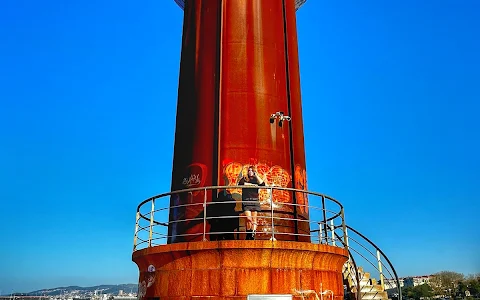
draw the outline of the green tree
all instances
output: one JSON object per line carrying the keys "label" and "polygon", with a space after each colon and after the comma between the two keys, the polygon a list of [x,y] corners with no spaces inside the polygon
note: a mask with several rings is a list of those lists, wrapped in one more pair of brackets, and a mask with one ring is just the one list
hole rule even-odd
{"label": "green tree", "polygon": [[458,284],[457,291],[460,295],[465,296],[465,291],[469,290],[468,287],[467,283],[464,281],[460,281]]}
{"label": "green tree", "polygon": [[403,287],[402,290],[402,294],[404,298],[413,298],[413,290],[412,292],[413,287]]}
{"label": "green tree", "polygon": [[430,278],[430,284],[433,289],[434,295],[454,295],[457,290],[458,286],[460,282],[464,281],[465,277],[463,274],[451,271],[443,271],[438,273],[434,274],[432,278]]}
{"label": "green tree", "polygon": [[431,287],[427,284],[424,284],[413,287],[402,288],[402,293],[404,297],[411,298],[418,300],[421,298],[430,297],[434,296],[433,295],[433,291]]}
{"label": "green tree", "polygon": [[480,274],[475,274],[477,275],[471,275],[468,277],[467,278],[465,282],[467,289],[473,297],[480,297]]}

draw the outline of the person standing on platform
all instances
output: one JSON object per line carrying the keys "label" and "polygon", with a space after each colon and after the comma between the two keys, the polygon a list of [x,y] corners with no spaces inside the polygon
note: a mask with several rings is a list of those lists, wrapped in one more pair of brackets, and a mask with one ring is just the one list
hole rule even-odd
{"label": "person standing on platform", "polygon": [[[243,177],[239,182],[238,185],[243,185],[247,186],[246,188],[242,188],[242,209],[245,215],[247,220],[246,225],[246,240],[254,240],[255,234],[257,227],[257,215],[259,211],[261,211],[259,199],[259,191],[258,186],[265,186],[265,182],[259,177],[253,166],[249,166],[247,174],[247,177]],[[248,187],[250,186],[255,186],[253,187]]]}

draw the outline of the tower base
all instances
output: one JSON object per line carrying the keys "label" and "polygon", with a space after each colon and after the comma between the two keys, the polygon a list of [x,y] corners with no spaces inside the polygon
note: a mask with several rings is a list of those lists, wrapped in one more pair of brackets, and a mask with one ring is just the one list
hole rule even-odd
{"label": "tower base", "polygon": [[246,299],[249,294],[290,294],[299,299],[316,299],[315,295],[324,300],[343,300],[343,290],[342,267],[348,257],[348,253],[345,249],[334,246],[301,242],[267,241],[236,241],[213,241],[180,243],[157,246],[135,251],[132,256],[133,261],[138,265],[140,273],[139,280],[139,299],[149,300],[166,299]]}

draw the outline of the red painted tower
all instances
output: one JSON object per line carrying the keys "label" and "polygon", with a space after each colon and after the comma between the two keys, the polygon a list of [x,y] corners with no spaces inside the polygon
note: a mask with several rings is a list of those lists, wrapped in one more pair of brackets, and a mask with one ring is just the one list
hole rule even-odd
{"label": "red painted tower", "polygon": [[[308,205],[306,187],[306,173],[295,12],[306,0],[175,0],[184,10],[184,20],[171,193],[156,196],[141,203],[138,210],[133,258],[140,270],[139,298],[154,299],[190,299],[194,297],[204,297],[245,299],[251,294],[288,294],[299,297],[308,292],[325,295],[334,299],[343,299],[342,267],[349,252],[335,244],[335,235],[329,239],[323,235],[324,243],[316,244],[311,242],[314,233],[327,232],[327,225],[335,230],[334,221],[339,218],[341,227],[344,213],[330,213],[325,207],[326,196],[318,194],[323,202],[322,221],[314,221],[317,230],[312,230],[310,215],[313,206]],[[242,194],[246,190],[238,184],[246,175],[249,167],[253,167],[266,186],[259,191],[260,208],[256,240],[245,241],[242,207]],[[218,202],[222,192],[229,194],[234,214],[226,217],[238,220],[234,230],[235,234],[228,241],[213,241],[207,208]],[[158,215],[165,209],[169,211],[168,220],[159,220]],[[159,206],[159,198],[169,197],[169,203]],[[150,212],[141,213],[147,203],[152,203]],[[150,224],[143,227],[139,225],[142,219]],[[148,234],[144,238],[139,234],[142,230]],[[138,243],[145,245],[140,249]]]}
{"label": "red painted tower", "polygon": [[[195,0],[185,2],[185,11],[180,76],[172,186],[172,191],[194,187],[225,185],[237,185],[242,173],[246,174],[248,166],[254,165],[268,186],[306,189],[305,158],[295,12],[297,7],[294,0],[265,1],[253,0],[220,1],[216,0]],[[271,197],[276,199],[275,213],[287,219],[291,217],[308,219],[308,213],[305,209],[306,199],[302,194],[293,194],[279,190],[272,191],[273,196],[266,189],[260,192],[260,201],[268,211]],[[198,240],[198,236],[190,235],[203,230],[202,224],[188,223],[173,223],[175,227],[170,228],[172,242]],[[185,218],[194,219],[204,208],[199,204],[172,214],[173,221]],[[204,203],[204,194],[198,193],[182,198],[172,197],[172,205],[187,203]],[[284,220],[282,230],[299,234],[306,232],[301,223]],[[241,199],[240,190],[231,189],[234,199]],[[282,235],[280,239],[292,239],[293,235]],[[176,234],[189,234],[187,238],[178,238]],[[282,203],[300,204],[298,206],[283,206]]]}

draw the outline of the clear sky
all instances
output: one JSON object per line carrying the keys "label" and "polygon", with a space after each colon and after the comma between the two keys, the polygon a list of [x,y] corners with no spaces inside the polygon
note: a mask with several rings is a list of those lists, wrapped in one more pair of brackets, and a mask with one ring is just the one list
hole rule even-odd
{"label": "clear sky", "polygon": [[[156,0],[126,1],[2,0],[0,6],[0,293],[19,292],[66,285],[133,283],[137,282],[137,268],[131,258],[136,205],[145,198],[169,190],[170,184],[183,14],[173,1]],[[480,271],[480,235],[479,231],[480,187],[480,2],[476,0],[331,1],[309,0],[298,13],[299,48],[309,189],[331,195],[345,204],[347,223],[363,232],[383,249],[395,265],[400,276],[431,274],[446,269],[468,274]]]}

